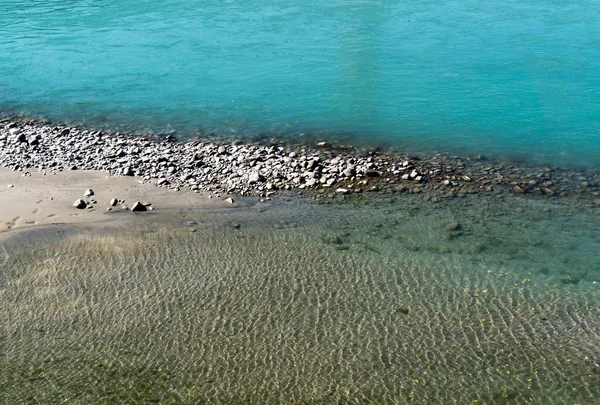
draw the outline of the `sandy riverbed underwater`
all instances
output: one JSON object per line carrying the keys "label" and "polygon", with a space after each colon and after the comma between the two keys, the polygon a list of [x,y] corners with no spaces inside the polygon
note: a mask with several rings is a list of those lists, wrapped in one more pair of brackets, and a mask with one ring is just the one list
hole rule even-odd
{"label": "sandy riverbed underwater", "polygon": [[2,355],[0,359],[0,392],[7,402],[125,402],[308,403],[371,402],[380,403],[592,403],[600,397],[600,260],[597,254],[600,243],[600,217],[594,210],[551,201],[510,197],[502,201],[473,196],[437,204],[426,204],[416,196],[404,195],[391,202],[319,205],[283,198],[237,210],[176,210],[155,215],[134,215],[111,225],[59,225],[11,233],[0,249],[0,298]]}

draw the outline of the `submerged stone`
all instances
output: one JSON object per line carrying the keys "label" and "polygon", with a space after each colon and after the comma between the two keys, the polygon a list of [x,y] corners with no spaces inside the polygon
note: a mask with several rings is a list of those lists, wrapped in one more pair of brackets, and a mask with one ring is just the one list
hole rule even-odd
{"label": "submerged stone", "polygon": [[462,229],[462,225],[459,223],[450,223],[445,226],[444,231],[449,232],[454,232],[458,231]]}

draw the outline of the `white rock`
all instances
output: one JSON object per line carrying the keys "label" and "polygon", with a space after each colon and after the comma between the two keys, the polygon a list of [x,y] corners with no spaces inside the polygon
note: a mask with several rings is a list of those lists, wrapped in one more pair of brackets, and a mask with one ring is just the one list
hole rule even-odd
{"label": "white rock", "polygon": [[250,174],[248,178],[249,182],[250,183],[254,183],[258,182],[263,181],[264,177],[258,172],[254,172]]}

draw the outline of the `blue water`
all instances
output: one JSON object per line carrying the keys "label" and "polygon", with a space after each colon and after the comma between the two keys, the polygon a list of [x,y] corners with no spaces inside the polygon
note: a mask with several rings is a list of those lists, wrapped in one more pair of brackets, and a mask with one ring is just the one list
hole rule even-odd
{"label": "blue water", "polygon": [[293,0],[277,2],[263,0],[231,1],[53,1],[0,1],[0,110],[25,113],[95,126],[128,126],[159,131],[174,129],[184,133],[196,130],[241,136],[259,133],[294,136],[317,133],[320,138],[394,147],[409,151],[517,156],[534,162],[595,166],[600,159],[600,4],[593,0],[570,2],[554,0],[428,1],[346,1],[310,2]]}

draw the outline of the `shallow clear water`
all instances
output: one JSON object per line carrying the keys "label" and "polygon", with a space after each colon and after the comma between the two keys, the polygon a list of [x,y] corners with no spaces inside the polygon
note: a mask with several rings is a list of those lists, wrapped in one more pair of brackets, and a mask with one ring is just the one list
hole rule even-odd
{"label": "shallow clear water", "polygon": [[[517,199],[502,202],[472,197],[432,206],[405,196],[393,204],[330,206],[295,203],[261,204],[246,209],[205,212],[186,211],[131,217],[109,227],[57,227],[13,234],[0,245],[0,308],[1,320],[0,391],[6,401],[79,402],[153,401],[195,403],[209,400],[218,403],[391,403],[592,404],[600,399],[600,215],[583,207],[560,207],[551,202]],[[457,223],[462,227],[452,231],[446,225]],[[568,217],[556,219],[557,208]]]}
{"label": "shallow clear water", "polygon": [[116,128],[123,125],[156,130],[213,131],[217,134],[278,134],[319,133],[321,138],[396,147],[403,150],[517,156],[546,163],[596,166],[600,152],[600,44],[600,8],[595,1],[435,1],[331,1],[320,4],[293,0],[284,3],[259,0],[246,2],[226,1],[44,1],[0,1],[0,109],[38,114],[55,119]]}

